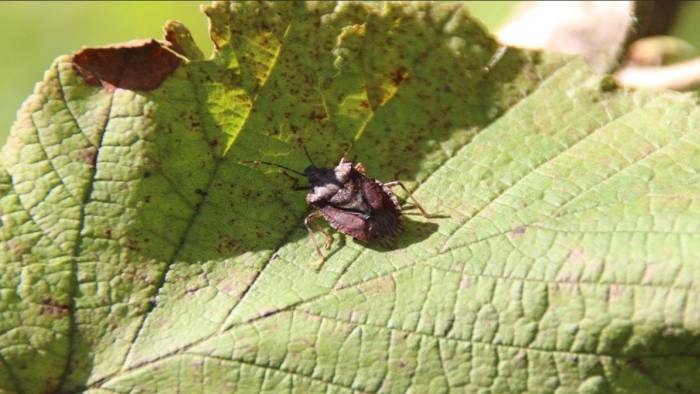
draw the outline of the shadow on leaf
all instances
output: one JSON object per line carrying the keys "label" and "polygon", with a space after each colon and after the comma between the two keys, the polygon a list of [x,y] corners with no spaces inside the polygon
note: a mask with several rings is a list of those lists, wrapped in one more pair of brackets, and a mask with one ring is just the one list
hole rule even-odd
{"label": "shadow on leaf", "polygon": [[412,245],[420,242],[426,239],[438,229],[439,225],[433,222],[416,221],[404,214],[402,217],[402,229],[400,235],[394,239],[381,242],[361,242],[362,245],[370,249],[381,252],[386,251],[390,251],[404,249]]}

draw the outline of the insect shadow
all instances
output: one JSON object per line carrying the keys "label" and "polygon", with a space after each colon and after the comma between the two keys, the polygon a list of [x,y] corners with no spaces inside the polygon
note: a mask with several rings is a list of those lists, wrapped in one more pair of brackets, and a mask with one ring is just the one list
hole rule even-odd
{"label": "insect shadow", "polygon": [[[439,228],[438,223],[412,220],[409,216],[413,216],[412,212],[403,212],[402,221],[401,234],[397,237],[379,242],[366,242],[356,240],[356,242],[369,249],[380,252],[387,252],[404,249],[412,245],[423,241],[431,236]],[[339,242],[326,254],[326,259],[330,258],[336,253],[340,251],[347,244],[347,235],[340,233]],[[431,217],[443,218],[448,217],[443,215],[432,215]]]}

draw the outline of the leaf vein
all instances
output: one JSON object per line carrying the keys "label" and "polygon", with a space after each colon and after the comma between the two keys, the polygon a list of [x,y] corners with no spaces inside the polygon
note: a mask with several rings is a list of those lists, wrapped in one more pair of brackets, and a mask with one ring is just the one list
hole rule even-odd
{"label": "leaf vein", "polygon": [[67,382],[73,360],[74,354],[73,347],[78,329],[77,324],[77,311],[76,298],[79,288],[79,279],[78,281],[79,269],[77,259],[81,252],[83,239],[81,235],[85,226],[86,210],[88,203],[92,196],[99,162],[99,157],[104,137],[106,135],[108,126],[110,122],[116,91],[110,95],[107,113],[103,127],[102,127],[97,148],[95,154],[95,164],[91,169],[90,179],[85,189],[82,199],[80,221],[77,230],[77,236],[71,256],[71,274],[72,282],[69,297],[69,316],[68,343],[69,350],[64,369],[57,386],[59,392],[63,392],[63,387]]}
{"label": "leaf vein", "polygon": [[429,267],[436,270],[451,273],[461,274],[465,276],[489,278],[502,280],[528,282],[549,285],[565,285],[616,286],[634,288],[647,288],[656,290],[665,291],[670,289],[683,291],[687,293],[699,293],[700,290],[689,287],[672,286],[637,283],[613,282],[603,282],[581,281],[569,282],[562,280],[550,280],[530,278],[501,276],[490,274],[479,273],[469,274],[462,271],[439,267],[430,264]]}
{"label": "leaf vein", "polygon": [[62,74],[57,63],[55,66],[57,77],[56,79],[59,87],[59,91],[61,98],[63,104],[71,118],[76,127],[80,132],[86,139],[91,146],[95,146],[94,145],[88,136],[80,125],[76,117],[72,111],[69,106],[66,98],[64,86],[62,80]]}
{"label": "leaf vein", "polygon": [[603,358],[624,359],[649,359],[675,357],[694,357],[693,354],[676,353],[643,355],[627,355],[621,354],[588,352],[582,351],[551,349],[541,347],[523,346],[499,343],[494,343],[486,341],[470,339],[465,339],[457,337],[450,337],[423,332],[414,331],[380,325],[375,323],[361,322],[355,321],[351,319],[343,319],[314,313],[307,310],[299,309],[292,312],[299,312],[317,318],[335,321],[351,325],[387,330],[398,333],[404,334],[415,335],[420,337],[431,338],[437,340],[451,341],[460,343],[473,344],[500,348],[504,348],[547,353]]}
{"label": "leaf vein", "polygon": [[263,369],[266,371],[274,371],[279,372],[303,379],[308,379],[329,386],[340,388],[340,389],[349,390],[353,392],[365,393],[369,394],[370,393],[355,388],[309,375],[296,371],[270,365],[264,365],[238,359],[230,359],[223,357],[211,355],[203,355],[195,353],[187,353],[189,354],[199,356],[206,358],[210,358],[228,362],[237,363]]}
{"label": "leaf vein", "polygon": [[79,202],[77,198],[78,197],[73,194],[71,189],[66,185],[61,175],[58,170],[55,166],[53,162],[53,158],[50,157],[42,140],[42,133],[34,119],[34,112],[29,115],[32,124],[36,130],[37,140],[37,144],[41,149],[52,171],[54,172],[60,183],[58,184],[62,185],[75,204],[78,206]]}

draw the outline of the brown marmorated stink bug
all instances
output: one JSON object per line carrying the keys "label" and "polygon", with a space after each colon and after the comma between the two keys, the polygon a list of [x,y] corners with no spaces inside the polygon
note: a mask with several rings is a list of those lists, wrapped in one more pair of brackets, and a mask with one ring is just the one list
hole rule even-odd
{"label": "brown marmorated stink bug", "polygon": [[[408,193],[406,187],[399,181],[381,182],[367,176],[362,162],[354,164],[343,156],[335,168],[320,168],[315,166],[308,153],[304,147],[305,153],[311,164],[302,172],[274,163],[263,161],[242,161],[248,163],[275,166],[307,178],[310,186],[298,186],[295,179],[294,190],[309,190],[305,201],[315,209],[304,220],[304,224],[310,236],[317,253],[324,259],[315,237],[311,224],[315,219],[324,218],[332,228],[357,240],[383,243],[396,237],[401,229],[401,204],[391,188],[398,186]],[[325,235],[325,249],[330,249],[333,237],[324,229],[319,230]],[[415,199],[411,196],[413,203],[425,217],[430,217]]]}

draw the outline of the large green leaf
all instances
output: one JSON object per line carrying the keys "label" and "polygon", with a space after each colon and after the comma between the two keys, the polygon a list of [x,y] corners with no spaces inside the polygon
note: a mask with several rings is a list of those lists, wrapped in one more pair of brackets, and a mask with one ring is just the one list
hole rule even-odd
{"label": "large green leaf", "polygon": [[[581,62],[508,49],[496,63],[497,45],[457,5],[375,5],[282,2],[274,3],[215,4],[206,8],[217,52],[205,61],[179,23],[166,26],[169,44],[154,42],[90,50],[57,59],[22,109],[1,156],[0,390],[11,392],[256,392],[260,391],[331,392],[438,392],[450,389],[471,392],[693,392],[700,383],[700,233],[700,114],[694,95],[622,91],[593,75]],[[337,235],[322,267],[300,222],[308,210],[303,197],[277,169],[241,165],[240,160],[263,159],[302,169],[307,163],[300,144],[304,142],[316,162],[331,166],[345,150],[358,156],[377,179],[405,179],[418,200],[440,218],[428,219],[406,212],[403,233],[393,247],[365,245]]]}

